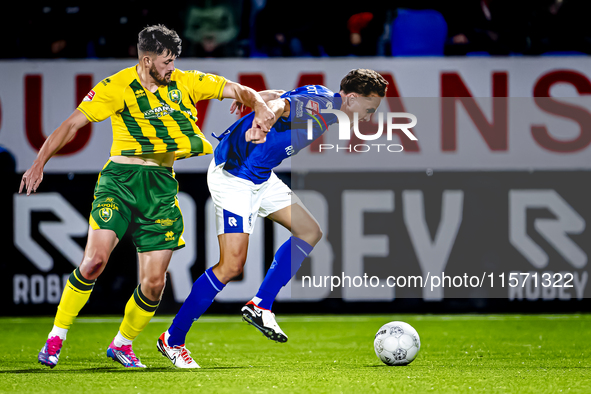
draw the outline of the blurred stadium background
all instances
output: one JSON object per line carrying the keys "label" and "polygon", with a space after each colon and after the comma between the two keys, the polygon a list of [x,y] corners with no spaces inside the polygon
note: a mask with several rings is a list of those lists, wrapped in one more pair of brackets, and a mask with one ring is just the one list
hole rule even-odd
{"label": "blurred stadium background", "polygon": [[[545,289],[531,285],[489,293],[481,292],[428,294],[419,290],[398,298],[393,291],[371,295],[352,292],[334,298],[321,291],[305,298],[292,297],[286,290],[274,307],[277,313],[440,312],[561,312],[590,311],[588,273],[591,178],[591,108],[584,99],[591,93],[591,46],[590,1],[580,0],[499,0],[358,2],[320,1],[313,4],[272,0],[174,2],[108,1],[84,4],[3,4],[7,21],[0,26],[4,49],[0,53],[0,136],[1,206],[6,215],[0,241],[2,245],[0,291],[7,304],[2,315],[54,315],[65,280],[82,258],[93,188],[99,171],[107,160],[111,140],[109,121],[88,126],[47,165],[44,181],[35,197],[16,195],[22,173],[30,166],[44,140],[71,112],[96,82],[135,63],[137,34],[144,26],[160,22],[177,31],[183,39],[183,53],[176,67],[216,73],[259,90],[266,88],[289,89],[306,84],[323,84],[336,91],[341,77],[352,68],[373,68],[390,80],[390,111],[404,112],[423,100],[442,108],[431,128],[417,125],[418,143],[401,142],[405,148],[394,164],[366,161],[364,168],[306,168],[306,173],[291,177],[289,162],[277,172],[297,190],[315,191],[317,216],[330,231],[301,272],[356,273],[370,272],[372,265],[391,264],[393,273],[424,274],[423,270],[441,263],[447,272],[538,272],[576,272],[573,288]],[[216,263],[218,250],[205,176],[209,158],[193,158],[176,165],[188,247],[174,255],[166,292],[157,314],[175,314],[194,280],[208,267]],[[136,253],[130,239],[121,241],[81,315],[120,314],[137,283]],[[254,294],[285,235],[261,220],[253,239],[243,280],[232,283],[216,300],[210,312],[233,313]],[[387,191],[392,197],[392,209],[385,207],[386,217],[367,212],[358,228],[346,229],[348,211],[340,208],[341,197],[353,189]],[[206,136],[223,131],[236,118],[228,113],[229,102],[198,103],[199,124]],[[431,239],[421,239],[405,219],[404,191],[420,191],[425,225]],[[446,215],[445,192],[461,193],[458,226],[442,226]],[[358,233],[364,240],[381,235],[377,254],[370,251],[350,253],[345,244]],[[364,174],[379,171],[384,174],[381,184],[363,185]],[[453,124],[444,110],[443,97],[452,100]],[[337,186],[328,190],[321,182],[329,174]],[[544,220],[555,227],[546,231],[538,224]],[[506,100],[497,109],[491,98]],[[436,248],[438,239],[450,240]],[[311,150],[302,157],[319,155]]]}

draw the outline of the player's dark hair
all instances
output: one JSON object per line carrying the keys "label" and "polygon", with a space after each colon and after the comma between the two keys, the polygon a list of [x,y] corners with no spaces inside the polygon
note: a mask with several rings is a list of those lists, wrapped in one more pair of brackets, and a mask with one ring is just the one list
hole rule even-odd
{"label": "player's dark hair", "polygon": [[368,96],[373,93],[374,93],[381,97],[385,96],[388,84],[388,83],[380,74],[373,70],[367,69],[353,69],[342,80],[340,86],[340,90],[346,94],[351,93],[356,93],[364,96]]}
{"label": "player's dark hair", "polygon": [[138,35],[138,52],[150,52],[159,55],[165,54],[165,56],[172,55],[176,57],[180,55],[182,49],[181,44],[182,41],[176,32],[161,24],[145,27]]}

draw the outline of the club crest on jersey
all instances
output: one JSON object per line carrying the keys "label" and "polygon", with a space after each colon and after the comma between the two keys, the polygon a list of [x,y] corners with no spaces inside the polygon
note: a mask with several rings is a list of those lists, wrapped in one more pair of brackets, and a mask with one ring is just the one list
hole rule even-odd
{"label": "club crest on jersey", "polygon": [[109,222],[112,217],[112,209],[110,208],[102,208],[101,210],[100,208],[99,214],[100,218],[105,222]]}
{"label": "club crest on jersey", "polygon": [[305,107],[308,114],[315,115],[319,114],[319,103],[315,101],[311,100],[309,100]]}
{"label": "club crest on jersey", "polygon": [[173,102],[176,104],[179,104],[182,100],[182,93],[179,89],[175,89],[168,92],[168,98]]}
{"label": "club crest on jersey", "polygon": [[90,90],[90,92],[84,97],[83,101],[92,101],[95,95],[95,94],[94,90]]}

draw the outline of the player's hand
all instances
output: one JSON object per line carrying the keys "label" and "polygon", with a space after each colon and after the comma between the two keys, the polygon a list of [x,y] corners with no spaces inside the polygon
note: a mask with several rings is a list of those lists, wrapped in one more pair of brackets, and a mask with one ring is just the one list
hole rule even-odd
{"label": "player's hand", "polygon": [[275,113],[265,104],[256,107],[255,110],[255,114],[252,125],[252,129],[260,128],[264,133],[268,132],[274,123],[275,119]]}
{"label": "player's hand", "polygon": [[236,100],[233,100],[231,105],[230,108],[230,113],[233,114],[239,115],[243,109],[244,108],[244,104]]}
{"label": "player's hand", "polygon": [[23,176],[20,184],[19,193],[20,193],[25,189],[28,196],[32,192],[36,192],[39,185],[43,179],[43,167],[36,162],[23,174]]}
{"label": "player's hand", "polygon": [[261,128],[257,127],[253,127],[246,131],[245,136],[247,142],[251,142],[254,144],[260,144],[265,142],[266,140],[266,134]]}

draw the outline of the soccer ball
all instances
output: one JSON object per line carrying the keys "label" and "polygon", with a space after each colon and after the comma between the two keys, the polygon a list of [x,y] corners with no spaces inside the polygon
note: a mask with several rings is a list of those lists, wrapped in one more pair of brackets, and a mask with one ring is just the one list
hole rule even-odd
{"label": "soccer ball", "polygon": [[377,356],[381,361],[390,366],[406,365],[412,362],[416,357],[420,349],[420,339],[416,330],[410,325],[404,322],[398,321],[393,321],[382,326],[375,336],[374,344],[374,348]]}

